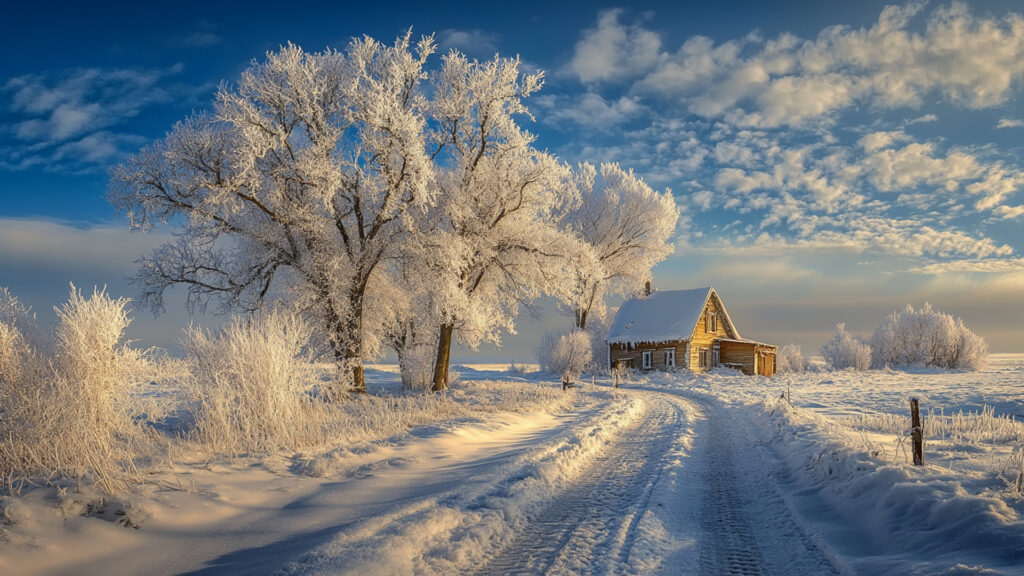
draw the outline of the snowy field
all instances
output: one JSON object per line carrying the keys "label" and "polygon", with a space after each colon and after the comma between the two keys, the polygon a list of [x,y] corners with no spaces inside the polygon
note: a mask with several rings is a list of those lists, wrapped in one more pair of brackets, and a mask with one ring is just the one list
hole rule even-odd
{"label": "snowy field", "polygon": [[[181,453],[165,468],[122,497],[102,499],[89,492],[32,485],[0,502],[0,574],[449,574],[568,573],[591,574],[1024,574],[1024,500],[1017,486],[1024,435],[1018,416],[1024,412],[1024,355],[994,355],[983,372],[890,371],[816,372],[765,379],[730,372],[637,376],[616,391],[601,376],[563,394],[555,377],[508,372],[508,365],[457,366],[461,378],[445,396],[401,392],[395,367],[377,366],[368,369],[370,396],[350,402],[350,433],[316,450],[225,458]],[[908,396],[919,396],[925,415],[925,467],[910,466]],[[378,421],[373,427],[357,426],[359,417]],[[778,399],[787,389],[793,403]]]}

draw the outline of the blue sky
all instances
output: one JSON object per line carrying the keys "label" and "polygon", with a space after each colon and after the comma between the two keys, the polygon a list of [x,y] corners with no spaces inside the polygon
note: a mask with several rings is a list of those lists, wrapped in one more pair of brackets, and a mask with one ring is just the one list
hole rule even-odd
{"label": "blue sky", "polygon": [[[664,289],[715,284],[743,334],[779,344],[794,341],[815,352],[839,321],[865,336],[890,310],[926,301],[963,319],[998,351],[1024,351],[1024,98],[1024,18],[1013,13],[1014,2],[979,1],[968,3],[803,2],[521,3],[507,5],[400,3],[336,3],[314,8],[255,2],[239,8],[211,3],[161,2],[127,5],[24,5],[6,9],[5,55],[0,65],[0,281],[35,307],[46,322],[72,280],[78,285],[107,284],[116,295],[133,295],[123,278],[132,272],[132,261],[165,237],[131,234],[103,198],[108,168],[167,131],[174,122],[208,106],[219,82],[233,82],[250,61],[290,40],[310,50],[344,46],[351,37],[365,34],[388,41],[411,26],[416,34],[435,33],[441,49],[456,48],[478,58],[520,55],[526,68],[546,70],[546,87],[529,101],[540,143],[567,161],[616,161],[633,168],[657,188],[671,188],[685,211],[675,255],[656,269],[655,285]],[[180,305],[159,319],[140,311],[133,335],[147,344],[171,347],[189,319]],[[500,354],[527,359],[540,331],[563,320],[551,317],[525,321]]]}

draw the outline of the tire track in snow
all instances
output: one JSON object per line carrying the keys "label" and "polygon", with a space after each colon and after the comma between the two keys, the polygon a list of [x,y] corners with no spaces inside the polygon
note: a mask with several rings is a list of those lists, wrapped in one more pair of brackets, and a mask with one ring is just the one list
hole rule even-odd
{"label": "tire track in snow", "polygon": [[[839,574],[829,557],[802,526],[799,517],[786,502],[775,477],[782,472],[777,456],[766,449],[738,422],[714,400],[698,400],[708,415],[704,452],[705,470],[705,491],[701,526],[704,534],[700,555],[700,573],[706,575],[730,574],[740,575]],[[738,450],[743,450],[742,458],[737,457]]]}
{"label": "tire track in snow", "polygon": [[720,412],[711,417],[707,429],[708,436],[705,448],[706,462],[704,483],[705,487],[701,524],[704,541],[701,546],[700,561],[700,571],[702,575],[730,574],[735,575],[761,575],[763,561],[750,525],[744,515],[744,504],[736,485],[736,468],[733,461],[733,454]]}
{"label": "tire track in snow", "polygon": [[676,400],[660,395],[651,395],[644,399],[652,405],[647,415],[608,445],[578,480],[519,531],[511,543],[478,572],[482,574],[535,574],[558,573],[589,574],[600,573],[615,574],[630,573],[628,562],[640,520],[650,504],[650,498],[664,468],[664,460],[683,423],[682,409]]}

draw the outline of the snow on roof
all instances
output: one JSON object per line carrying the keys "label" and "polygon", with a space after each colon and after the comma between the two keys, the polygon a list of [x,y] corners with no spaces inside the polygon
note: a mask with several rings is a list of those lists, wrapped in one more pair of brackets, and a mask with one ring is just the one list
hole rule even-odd
{"label": "snow on roof", "polygon": [[607,342],[625,344],[644,342],[656,343],[689,338],[709,298],[714,291],[712,286],[694,289],[680,290],[656,291],[646,296],[636,297],[626,301],[620,307],[608,334]]}
{"label": "snow on roof", "polygon": [[729,342],[735,342],[748,344],[752,344],[765,347],[774,348],[778,349],[778,346],[773,345],[758,341],[747,338],[719,338],[719,340]]}

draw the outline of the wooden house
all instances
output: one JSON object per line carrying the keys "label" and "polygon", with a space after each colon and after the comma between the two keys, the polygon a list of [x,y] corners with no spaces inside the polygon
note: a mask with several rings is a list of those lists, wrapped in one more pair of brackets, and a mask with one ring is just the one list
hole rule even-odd
{"label": "wooden house", "polygon": [[607,338],[609,367],[619,366],[643,370],[661,370],[684,369],[694,371],[706,371],[719,365],[738,369],[749,375],[773,376],[777,347],[741,337],[714,287],[687,290],[654,291],[628,300],[620,306]]}

